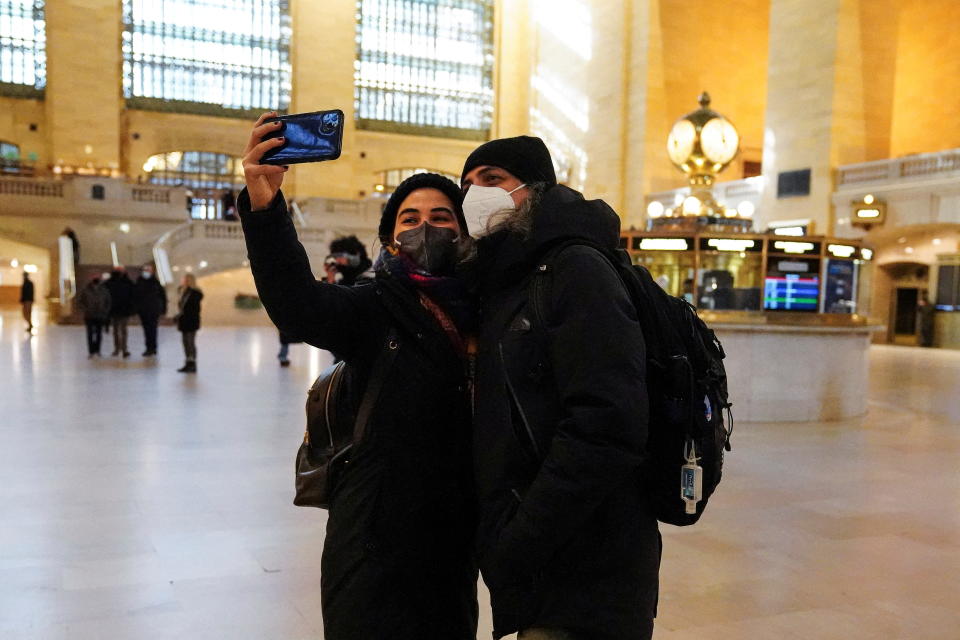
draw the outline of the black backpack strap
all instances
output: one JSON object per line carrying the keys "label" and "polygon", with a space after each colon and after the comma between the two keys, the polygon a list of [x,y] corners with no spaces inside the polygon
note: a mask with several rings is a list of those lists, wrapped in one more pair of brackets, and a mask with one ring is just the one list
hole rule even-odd
{"label": "black backpack strap", "polygon": [[363,398],[357,412],[356,421],[354,427],[354,442],[361,442],[366,432],[368,422],[373,409],[378,399],[384,383],[399,349],[399,343],[397,339],[397,332],[395,328],[391,328],[388,333],[386,344],[374,363]]}

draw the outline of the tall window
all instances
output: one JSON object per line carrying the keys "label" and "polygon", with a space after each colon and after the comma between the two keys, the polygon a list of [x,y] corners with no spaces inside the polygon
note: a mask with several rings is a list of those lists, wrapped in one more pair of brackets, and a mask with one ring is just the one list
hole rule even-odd
{"label": "tall window", "polygon": [[46,83],[45,60],[45,29],[44,2],[40,0],[0,0],[0,94],[21,97],[41,97]]}
{"label": "tall window", "polygon": [[355,107],[358,128],[469,139],[486,139],[491,126],[493,97],[492,79],[493,59],[493,0],[358,0],[358,50],[355,68]]}
{"label": "tall window", "polygon": [[289,104],[291,74],[289,58],[291,30],[288,0],[123,0],[124,30],[123,34],[124,94],[129,107],[243,117],[269,109],[286,110]]}
{"label": "tall window", "polygon": [[242,186],[243,178],[242,159],[220,153],[200,151],[184,151],[159,154],[150,157],[142,167],[149,183],[172,186],[185,186],[189,191],[185,205],[192,219],[218,219],[223,217],[232,199]]}

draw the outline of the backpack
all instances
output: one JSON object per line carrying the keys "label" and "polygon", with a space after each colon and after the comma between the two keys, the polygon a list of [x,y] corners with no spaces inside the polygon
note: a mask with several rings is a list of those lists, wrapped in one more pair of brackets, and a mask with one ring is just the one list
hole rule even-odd
{"label": "backpack", "polygon": [[363,439],[370,416],[399,347],[395,330],[390,329],[386,344],[374,362],[366,388],[358,403],[354,370],[344,361],[337,362],[319,375],[308,392],[306,407],[307,424],[303,441],[297,452],[295,466],[295,505],[328,508],[332,494],[341,474],[348,463],[353,446]]}
{"label": "backpack", "polygon": [[668,524],[687,526],[697,522],[721,479],[724,453],[731,450],[730,440],[733,424],[723,360],[726,354],[714,333],[698,316],[695,307],[683,299],[669,295],[655,281],[644,266],[632,265],[627,252],[606,250],[585,240],[569,240],[549,249],[541,259],[531,287],[532,309],[542,327],[544,319],[540,316],[543,274],[553,272],[550,264],[563,249],[577,244],[592,247],[606,257],[618,273],[635,307],[646,345],[647,389],[649,403],[648,460],[642,472],[642,479],[657,519]]}

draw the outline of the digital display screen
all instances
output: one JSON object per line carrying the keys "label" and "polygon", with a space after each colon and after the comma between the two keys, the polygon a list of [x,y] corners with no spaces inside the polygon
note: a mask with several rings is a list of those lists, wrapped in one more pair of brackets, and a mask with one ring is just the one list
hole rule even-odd
{"label": "digital display screen", "polygon": [[764,310],[805,311],[818,311],[819,278],[815,276],[788,273],[780,275],[766,277],[764,289]]}

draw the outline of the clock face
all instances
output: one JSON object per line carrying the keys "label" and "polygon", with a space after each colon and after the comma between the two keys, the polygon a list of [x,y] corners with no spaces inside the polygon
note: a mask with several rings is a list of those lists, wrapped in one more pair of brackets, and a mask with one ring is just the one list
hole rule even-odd
{"label": "clock face", "polygon": [[671,160],[677,165],[681,165],[687,161],[693,151],[696,138],[696,130],[694,124],[688,120],[682,119],[675,123],[668,137],[668,153]]}
{"label": "clock face", "polygon": [[709,121],[702,127],[700,139],[701,148],[708,159],[717,164],[727,164],[736,154],[739,147],[739,136],[736,130],[730,122],[724,118],[718,117]]}

